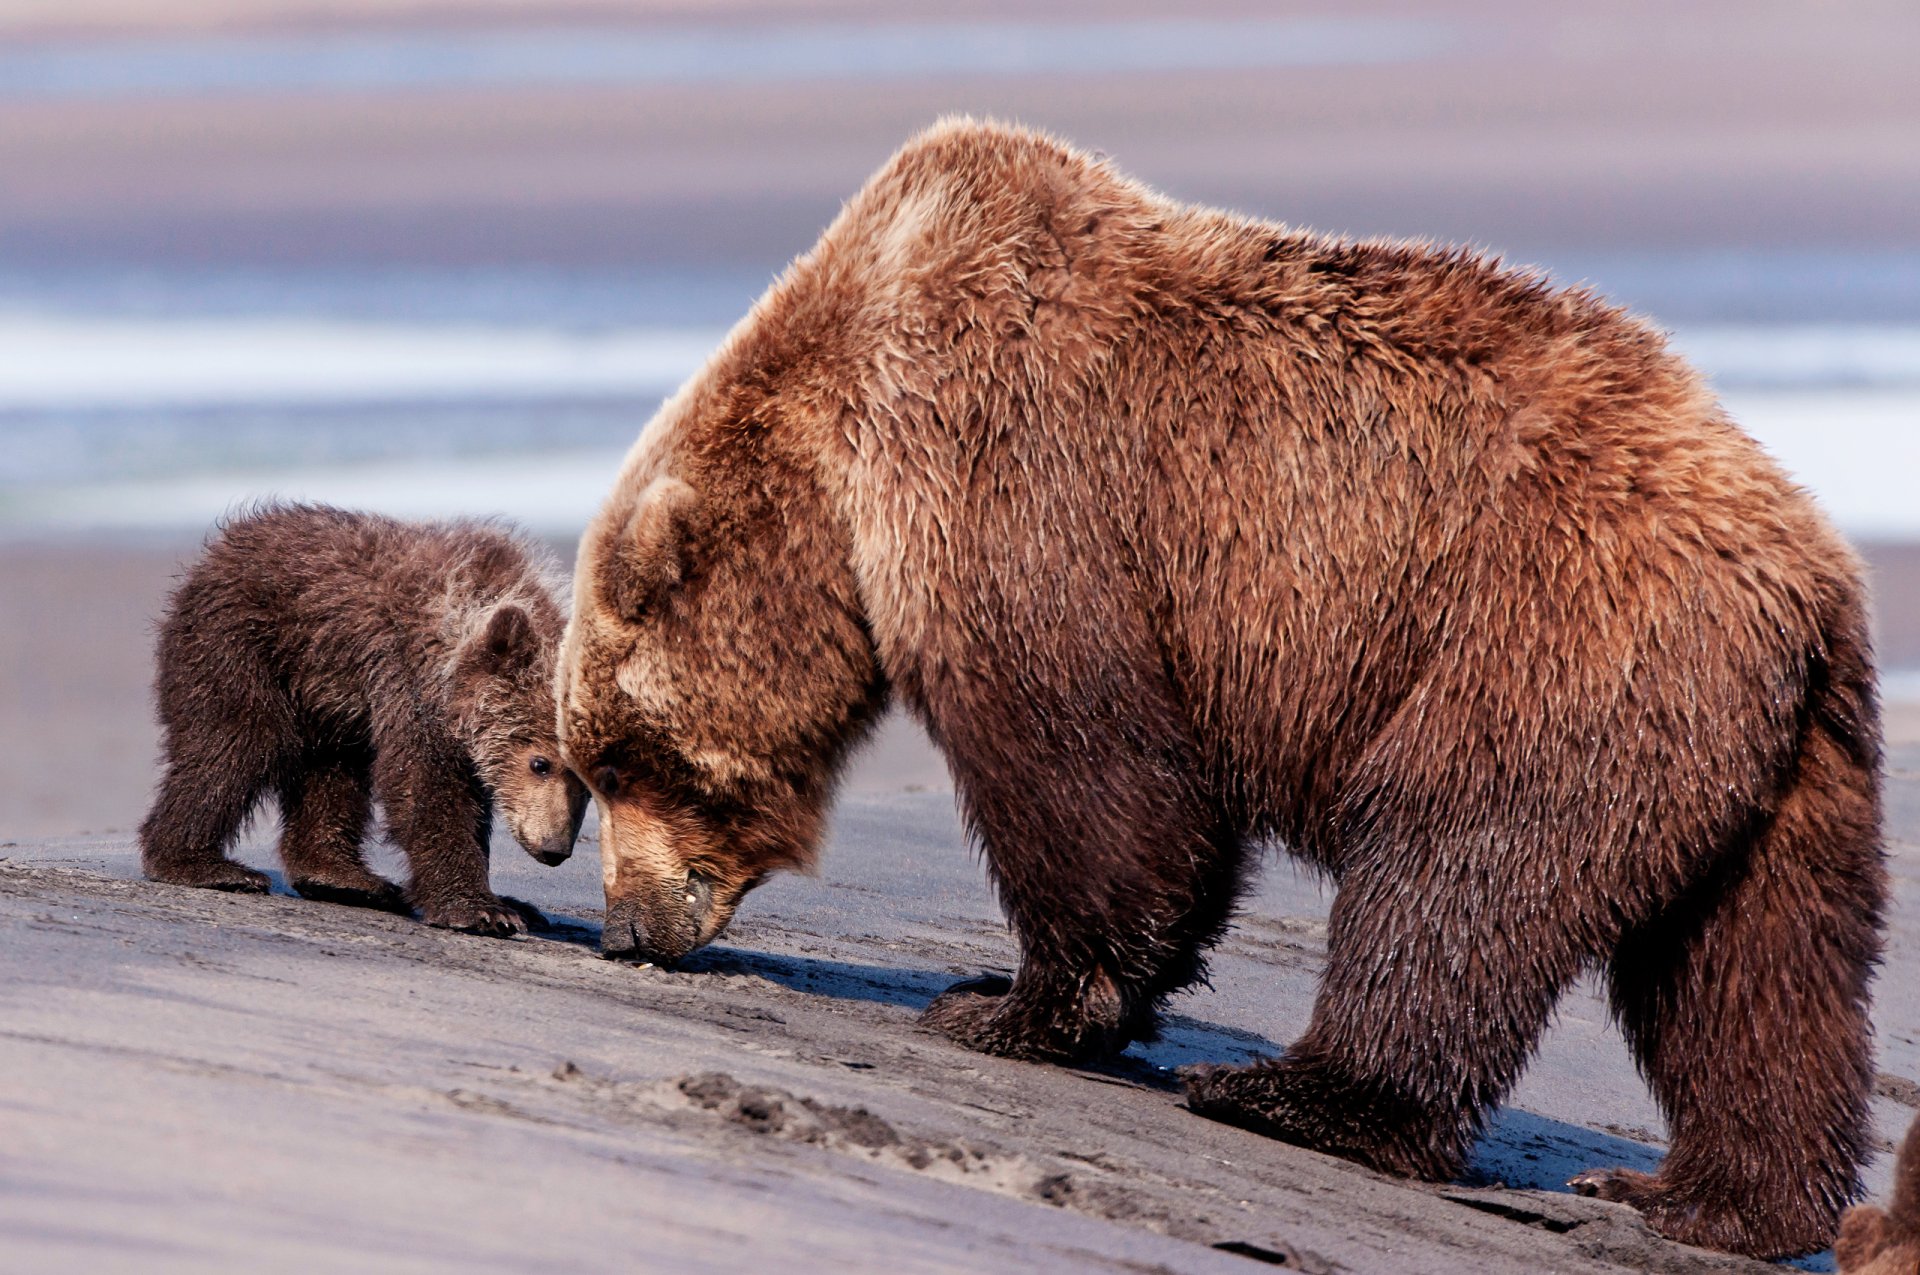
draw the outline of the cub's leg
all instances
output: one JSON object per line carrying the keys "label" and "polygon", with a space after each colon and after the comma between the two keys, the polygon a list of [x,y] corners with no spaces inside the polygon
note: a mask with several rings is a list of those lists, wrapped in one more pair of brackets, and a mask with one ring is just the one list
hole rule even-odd
{"label": "cub's leg", "polygon": [[282,780],[279,789],[283,826],[280,851],[292,887],[306,898],[397,912],[409,911],[401,888],[369,871],[362,856],[362,841],[371,816],[371,755],[363,749],[309,750]]}
{"label": "cub's leg", "polygon": [[528,917],[511,902],[496,896],[489,887],[488,868],[491,805],[472,765],[450,736],[411,723],[377,731],[373,771],[374,791],[384,808],[389,834],[407,857],[410,875],[405,898],[427,924],[506,938],[528,929]]}
{"label": "cub's leg", "polygon": [[995,887],[1020,945],[1021,963],[1014,980],[959,985],[933,1002],[922,1020],[974,1049],[1014,1057],[1067,1060],[1099,1056],[1153,1035],[1159,1002],[1202,976],[1202,951],[1220,936],[1232,905],[1243,861],[1240,839],[1197,790],[1200,768],[1163,693],[1146,686],[1088,700],[1103,712],[1037,707],[1034,715],[956,711],[932,723],[952,760],[967,820],[983,846]]}
{"label": "cub's leg", "polygon": [[1795,779],[1767,828],[1718,873],[1621,941],[1610,970],[1615,1012],[1672,1130],[1670,1153],[1655,1175],[1620,1169],[1584,1173],[1572,1184],[1583,1192],[1636,1205],[1656,1231],[1680,1241],[1773,1259],[1813,1252],[1832,1243],[1841,1211],[1858,1190],[1858,1169],[1868,1150],[1867,1096],[1872,1075],[1867,983],[1879,949],[1878,925],[1887,887],[1879,853],[1876,749],[1847,749],[1815,726],[1802,744]]}
{"label": "cub's leg", "polygon": [[160,648],[159,710],[164,733],[164,773],[157,796],[140,829],[143,871],[151,880],[241,892],[266,892],[270,887],[267,875],[226,858],[226,851],[259,801],[284,770],[294,743],[290,708],[266,672],[237,642],[203,652],[170,622]]}
{"label": "cub's leg", "polygon": [[1509,1090],[1542,1031],[1559,994],[1587,958],[1574,924],[1558,912],[1551,883],[1525,868],[1565,857],[1563,852],[1529,851],[1497,864],[1492,836],[1465,845],[1400,843],[1404,851],[1347,868],[1329,920],[1329,964],[1309,1027],[1284,1057],[1243,1067],[1201,1069],[1189,1080],[1189,1105],[1201,1114],[1396,1174],[1440,1181],[1457,1176],[1486,1112]]}

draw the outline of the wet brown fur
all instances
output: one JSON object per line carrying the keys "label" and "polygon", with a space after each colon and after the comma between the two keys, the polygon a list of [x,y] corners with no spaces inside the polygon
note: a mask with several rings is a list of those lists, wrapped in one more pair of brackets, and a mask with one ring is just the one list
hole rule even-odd
{"label": "wet brown fur", "polygon": [[1618,1018],[1673,1131],[1660,1174],[1592,1172],[1581,1188],[1635,1204],[1669,1237],[1768,1257],[1823,1248],[1857,1186],[1868,1079],[1867,981],[1880,946],[1879,726],[1859,563],[1813,504],[1733,423],[1653,328],[1595,299],[1462,250],[1339,240],[1166,200],[1087,156],[1030,133],[961,121],[941,124],[896,154],[643,433],[582,545],[562,670],[563,746],[602,801],[609,949],[672,959],[718,932],[746,889],[774,869],[809,863],[841,760],[893,693],[941,745],[1023,952],[1011,990],[955,989],[926,1018],[968,1046],[1025,1058],[1078,1059],[1150,1034],[1163,998],[1200,977],[1261,841],[1273,839],[1338,882],[1325,980],[1308,1029],[1283,1058],[1195,1077],[1195,1110],[1397,1173],[1446,1179],[1529,1057],[1559,994],[1583,968],[1606,968]]}
{"label": "wet brown fur", "polygon": [[1841,1275],[1920,1275],[1920,1116],[1910,1126],[1898,1155],[1892,1200],[1885,1209],[1867,1203],[1848,1209],[1842,1218],[1834,1252]]}
{"label": "wet brown fur", "polygon": [[[228,859],[225,852],[262,797],[276,796],[284,825],[279,850],[293,889],[308,897],[394,910],[415,909],[430,924],[502,935],[523,931],[538,913],[490,891],[487,846],[496,802],[515,837],[544,863],[566,859],[585,809],[586,792],[561,763],[555,731],[554,656],[565,619],[541,556],[510,533],[486,524],[411,524],[318,506],[281,506],[229,521],[172,595],[160,631],[155,692],[164,733],[165,775],[141,833],[144,869],[155,881],[263,892],[267,876]],[[377,796],[389,834],[407,856],[410,878],[404,891],[368,870],[360,846]]]}

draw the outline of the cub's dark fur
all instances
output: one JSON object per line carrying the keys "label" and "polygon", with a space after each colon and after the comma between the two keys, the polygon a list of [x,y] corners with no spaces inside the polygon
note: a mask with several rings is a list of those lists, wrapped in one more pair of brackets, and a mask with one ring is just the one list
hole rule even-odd
{"label": "cub's dark fur", "polygon": [[[265,891],[266,875],[228,859],[224,853],[263,795],[277,797],[284,826],[279,850],[293,888],[306,897],[393,910],[416,909],[430,924],[503,936],[524,930],[537,913],[490,891],[488,838],[496,801],[515,837],[541,862],[558,863],[569,855],[585,807],[586,791],[558,761],[553,690],[554,653],[564,620],[539,557],[521,540],[495,527],[468,523],[412,524],[320,506],[271,507],[228,523],[171,597],[160,631],[156,693],[164,737],[165,777],[140,832],[144,869],[154,880],[239,891]],[[375,796],[411,871],[405,891],[369,871],[360,850]]]}

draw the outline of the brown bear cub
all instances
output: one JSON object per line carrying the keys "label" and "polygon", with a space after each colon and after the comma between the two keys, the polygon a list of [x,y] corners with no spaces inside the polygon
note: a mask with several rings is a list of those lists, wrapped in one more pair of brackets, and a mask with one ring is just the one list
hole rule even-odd
{"label": "brown bear cub", "polygon": [[1868,987],[1886,889],[1880,839],[1878,716],[1859,562],[1816,506],[1731,420],[1654,328],[1594,298],[1461,250],[1342,240],[1167,200],[1091,157],[1026,131],[952,122],[915,139],[872,179],[645,430],[582,543],[562,670],[562,744],[601,805],[608,948],[670,961],[714,937],[754,883],[815,856],[825,807],[850,745],[896,694],[941,745],[1022,951],[1012,984],[960,986],[933,1002],[925,1020],[971,1048],[1032,1059],[1083,1059],[1149,1036],[1167,995],[1196,982],[1263,844],[1280,844],[1337,882],[1325,974],[1309,1026],[1283,1057],[1195,1076],[1194,1110],[1398,1174],[1448,1179],[1528,1061],[1562,991],[1586,969],[1604,968],[1623,1031],[1670,1124],[1672,1148],[1658,1174],[1594,1171],[1580,1188],[1637,1206],[1668,1237],[1770,1257],[1824,1248],[1858,1184],[1869,1077]]}
{"label": "brown bear cub", "polygon": [[[541,863],[559,864],[571,851],[587,801],[586,789],[562,765],[555,732],[554,654],[565,619],[539,555],[517,537],[482,523],[412,524],[319,506],[270,507],[228,523],[172,595],[160,632],[156,692],[164,739],[165,778],[140,834],[145,872],[153,880],[236,891],[266,891],[268,878],[224,854],[262,796],[276,796],[284,825],[278,849],[292,887],[307,898],[399,911],[414,910],[429,924],[501,937],[522,932],[539,914],[488,887],[489,838],[496,803],[518,841]],[[405,891],[368,869],[360,849],[375,798],[410,870]]]}
{"label": "brown bear cub", "polygon": [[1841,1275],[1920,1275],[1920,1116],[1911,1123],[1898,1155],[1892,1200],[1886,1210],[1871,1204],[1856,1205],[1843,1215],[1834,1251]]}

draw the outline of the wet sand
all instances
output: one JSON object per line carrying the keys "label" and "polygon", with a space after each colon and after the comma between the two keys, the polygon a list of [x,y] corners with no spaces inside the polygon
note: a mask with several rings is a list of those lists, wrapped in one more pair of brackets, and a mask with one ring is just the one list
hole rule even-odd
{"label": "wet sand", "polygon": [[[1476,1155],[1471,1184],[1412,1186],[1199,1119],[1180,1106],[1172,1067],[1270,1052],[1303,1027],[1324,951],[1325,895],[1283,865],[1273,865],[1214,962],[1213,988],[1177,999],[1162,1042],[1090,1071],[1012,1063],[967,1053],[915,1027],[915,1014],[955,976],[1011,968],[1015,953],[942,793],[849,793],[818,877],[782,877],[754,895],[724,943],[675,973],[597,959],[599,883],[592,842],[558,870],[500,850],[496,884],[549,910],[555,931],[513,943],[436,932],[406,920],[290,898],[233,896],[139,883],[125,837],[29,841],[0,848],[0,1045],[8,1134],[0,1159],[0,1230],[21,1269],[256,1270],[261,1269],[654,1269],[1236,1271],[1252,1259],[1313,1271],[1733,1271],[1762,1267],[1657,1241],[1628,1210],[1552,1191],[1591,1164],[1653,1165],[1661,1125],[1591,987],[1569,994],[1538,1058]],[[1919,965],[1920,748],[1894,755],[1896,919],[1883,988],[1899,988]],[[1920,1094],[1920,1005],[1882,994],[1876,1116],[1883,1148],[1903,1129]],[[244,857],[271,867],[267,842],[255,840]]]}

